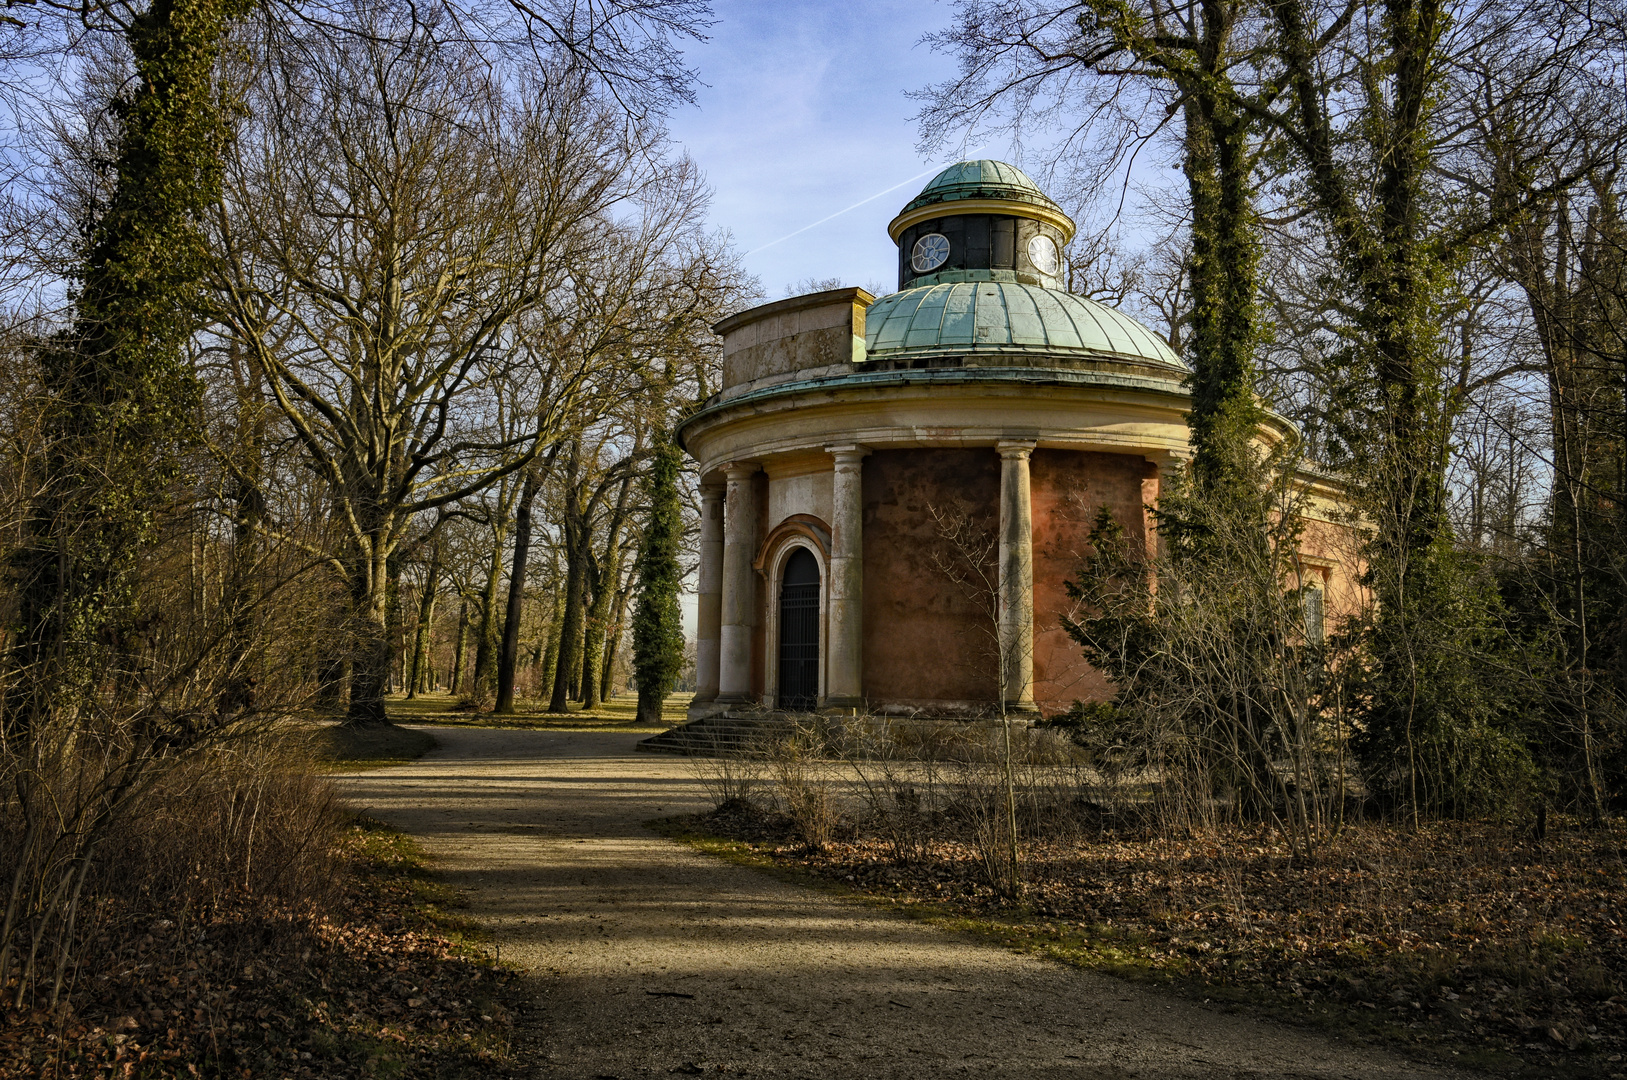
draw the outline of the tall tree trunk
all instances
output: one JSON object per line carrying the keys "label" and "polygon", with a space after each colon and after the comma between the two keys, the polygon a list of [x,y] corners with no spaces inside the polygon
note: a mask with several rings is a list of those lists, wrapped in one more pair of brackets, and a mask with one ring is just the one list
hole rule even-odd
{"label": "tall tree trunk", "polygon": [[678,448],[661,439],[647,478],[647,495],[650,508],[634,570],[639,592],[632,631],[634,672],[638,686],[638,723],[659,723],[663,717],[663,703],[682,665],[684,642],[678,601],[682,576],[677,558],[682,536],[681,508],[676,487],[680,461]]}
{"label": "tall tree trunk", "polygon": [[455,694],[461,693],[465,687],[467,641],[469,626],[469,602],[466,594],[461,600],[454,652],[451,680],[451,691]]}
{"label": "tall tree trunk", "polygon": [[382,552],[383,539],[377,538],[370,553],[352,565],[352,591],[358,642],[353,655],[347,725],[368,725],[389,723],[385,707],[386,686],[391,662],[389,560]]}
{"label": "tall tree trunk", "polygon": [[560,642],[558,659],[548,712],[563,713],[568,712],[568,700],[572,682],[580,672],[586,564],[591,537],[586,535],[588,523],[584,519],[578,480],[580,444],[573,441],[567,466],[563,505],[563,534],[566,565],[564,595],[564,610],[560,623]]}
{"label": "tall tree trunk", "polygon": [[630,472],[621,481],[616,504],[608,525],[604,559],[598,561],[593,582],[593,600],[585,633],[582,679],[582,698],[585,708],[595,708],[601,700],[600,667],[612,604],[618,583],[619,573],[621,532],[625,523],[633,477]]}
{"label": "tall tree trunk", "polygon": [[17,610],[7,616],[16,627],[0,702],[0,734],[19,737],[60,708],[79,709],[107,669],[134,671],[143,661],[127,654],[141,638],[127,629],[140,620],[139,554],[156,540],[164,504],[175,498],[182,471],[180,452],[190,436],[200,391],[186,348],[196,328],[209,247],[199,228],[220,195],[222,148],[230,136],[230,121],[214,78],[221,40],[246,7],[235,0],[155,0],[123,25],[133,77],[109,107],[120,129],[111,192],[89,225],[73,294],[75,317],[71,328],[29,349],[51,404],[43,419],[45,477],[25,516],[9,571],[17,586]]}
{"label": "tall tree trunk", "polygon": [[532,529],[532,506],[540,481],[537,470],[528,468],[516,514],[515,527],[515,547],[497,669],[497,693],[493,713],[510,715],[514,710],[514,688],[523,600]]}
{"label": "tall tree trunk", "polygon": [[229,665],[237,680],[248,677],[240,672],[250,652],[258,593],[255,580],[259,557],[258,537],[266,516],[266,504],[261,486],[266,435],[263,375],[257,363],[245,362],[235,344],[231,351],[234,369],[241,371],[236,407],[238,432],[245,442],[237,448],[239,457],[231,488],[231,500],[234,508],[231,554],[225,574],[223,605],[228,613],[230,630]]}
{"label": "tall tree trunk", "polygon": [[1226,0],[1201,0],[1199,22],[1203,31],[1193,44],[1197,71],[1178,79],[1185,99],[1184,167],[1192,206],[1190,275],[1193,305],[1187,351],[1191,363],[1193,475],[1201,491],[1228,497],[1241,510],[1245,505],[1259,517],[1263,536],[1265,512],[1253,447],[1262,412],[1255,397],[1257,386],[1259,228],[1254,203],[1252,154],[1249,139],[1252,123],[1240,109],[1228,73],[1234,59],[1230,42],[1236,6]]}
{"label": "tall tree trunk", "polygon": [[554,604],[551,614],[545,647],[541,655],[538,685],[551,691],[558,667],[562,626],[565,604],[565,595],[562,588],[557,587],[558,581],[557,575]]}
{"label": "tall tree trunk", "polygon": [[437,539],[432,547],[430,563],[426,571],[420,602],[407,694],[409,699],[427,691],[429,644],[437,597],[443,545]]}
{"label": "tall tree trunk", "polygon": [[495,675],[497,652],[495,647],[499,624],[497,618],[498,599],[502,567],[502,546],[507,534],[506,526],[494,529],[494,546],[488,561],[486,579],[481,597],[474,666],[474,685],[478,691],[484,692],[492,688]]}
{"label": "tall tree trunk", "polygon": [[606,698],[613,696],[612,682],[621,639],[624,631],[626,610],[631,593],[632,579],[630,567],[618,585],[611,618],[611,624],[605,638],[605,652],[602,667],[601,684],[602,692]]}
{"label": "tall tree trunk", "polygon": [[387,571],[386,580],[387,630],[390,658],[384,681],[386,693],[402,688],[405,682],[407,656],[401,592],[401,565],[399,557],[393,556],[386,560]]}

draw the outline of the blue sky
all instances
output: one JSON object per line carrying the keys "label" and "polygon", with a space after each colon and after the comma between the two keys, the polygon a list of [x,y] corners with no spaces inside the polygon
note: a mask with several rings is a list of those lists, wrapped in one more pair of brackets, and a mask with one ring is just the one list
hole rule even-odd
{"label": "blue sky", "polygon": [[[759,277],[769,299],[785,296],[787,287],[807,278],[841,278],[846,284],[896,286],[895,253],[884,226],[944,162],[925,161],[917,152],[916,105],[904,93],[954,74],[953,60],[918,43],[923,34],[948,24],[951,8],[931,0],[874,0],[865,4],[833,0],[715,0],[718,19],[707,44],[692,47],[686,55],[705,83],[696,106],[673,117],[672,134],[698,162],[715,190],[711,221],[731,232],[749,271]],[[1008,145],[993,143],[971,156],[1011,159]],[[838,213],[899,183],[903,185],[845,213]],[[788,239],[782,238],[834,213],[836,217]]]}

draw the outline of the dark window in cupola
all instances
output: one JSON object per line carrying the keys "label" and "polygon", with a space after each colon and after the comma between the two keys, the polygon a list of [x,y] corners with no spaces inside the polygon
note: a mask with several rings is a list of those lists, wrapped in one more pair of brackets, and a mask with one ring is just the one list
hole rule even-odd
{"label": "dark window in cupola", "polygon": [[[986,269],[990,267],[990,228],[991,220],[988,215],[972,215],[961,218],[964,224],[964,244],[961,254],[959,269]],[[951,258],[952,263],[956,261],[952,253]]]}
{"label": "dark window in cupola", "polygon": [[991,225],[991,267],[997,269],[1015,269],[1015,243],[1016,221],[1013,217],[993,217]]}
{"label": "dark window in cupola", "polygon": [[[901,288],[908,287],[917,277],[953,271],[992,269],[1003,270],[1019,270],[1020,240],[1025,239],[1019,219],[1005,215],[953,215],[920,222],[904,230],[899,239],[899,282]],[[920,239],[933,234],[943,235],[949,243],[948,257],[942,265],[931,271],[917,272],[911,264],[915,246]]]}

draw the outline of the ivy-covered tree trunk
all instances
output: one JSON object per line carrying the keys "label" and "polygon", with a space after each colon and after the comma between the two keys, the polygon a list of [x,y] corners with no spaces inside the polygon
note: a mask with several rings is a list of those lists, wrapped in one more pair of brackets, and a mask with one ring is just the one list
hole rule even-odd
{"label": "ivy-covered tree trunk", "polygon": [[633,660],[638,692],[637,722],[660,723],[665,699],[682,667],[684,643],[678,597],[682,581],[678,559],[682,533],[681,507],[677,487],[681,453],[675,445],[661,445],[652,461],[647,481],[647,497],[650,509],[635,566],[639,592],[633,621]]}
{"label": "ivy-covered tree trunk", "polygon": [[1193,305],[1187,357],[1191,365],[1193,477],[1201,493],[1219,498],[1259,517],[1263,534],[1264,508],[1254,443],[1263,414],[1255,398],[1257,380],[1259,228],[1254,202],[1252,134],[1256,125],[1241,109],[1226,72],[1233,59],[1230,41],[1236,6],[1219,0],[1206,0],[1200,5],[1202,34],[1193,39],[1191,69],[1177,69],[1175,80],[1184,93],[1184,168],[1192,207],[1190,280]]}
{"label": "ivy-covered tree trunk", "polygon": [[[243,0],[157,0],[125,30],[135,76],[111,108],[122,124],[112,199],[87,229],[88,243],[76,293],[75,326],[38,350],[44,383],[53,400],[46,420],[47,462],[13,571],[21,587],[10,667],[15,678],[0,723],[15,732],[80,699],[100,666],[92,657],[99,641],[120,655],[135,648],[128,629],[139,621],[132,587],[141,551],[155,537],[162,508],[180,476],[180,452],[193,428],[198,389],[185,350],[196,325],[207,247],[197,224],[221,191],[221,153],[231,131],[213,74],[228,23],[249,8]],[[108,656],[116,670],[132,666],[130,657]]]}
{"label": "ivy-covered tree trunk", "polygon": [[[558,665],[565,601],[564,591],[556,589],[554,605],[550,617],[549,628],[545,645],[541,655],[538,685],[543,688],[553,688]],[[555,580],[559,580],[556,567]]]}
{"label": "ivy-covered tree trunk", "polygon": [[[1370,674],[1360,693],[1365,717],[1355,740],[1370,788],[1395,811],[1416,820],[1424,814],[1460,814],[1504,803],[1529,779],[1529,756],[1504,709],[1508,698],[1486,681],[1507,641],[1498,623],[1498,596],[1452,542],[1446,480],[1453,407],[1445,336],[1450,304],[1450,262],[1461,254],[1430,216],[1434,127],[1431,112],[1443,73],[1442,41],[1450,21],[1440,0],[1386,0],[1373,31],[1375,81],[1358,124],[1338,131],[1330,112],[1322,58],[1338,27],[1312,26],[1302,0],[1273,0],[1277,52],[1291,104],[1278,128],[1304,160],[1313,204],[1329,227],[1330,246],[1356,299],[1343,438],[1352,455],[1348,470],[1374,533],[1364,555],[1377,608],[1370,630]],[[1362,140],[1371,172],[1351,168],[1350,138]]]}

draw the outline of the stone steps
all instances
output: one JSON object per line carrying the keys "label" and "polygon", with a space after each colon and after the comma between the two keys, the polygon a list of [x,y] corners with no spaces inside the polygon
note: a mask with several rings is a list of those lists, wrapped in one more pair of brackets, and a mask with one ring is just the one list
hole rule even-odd
{"label": "stone steps", "polygon": [[744,717],[725,714],[693,720],[641,741],[635,747],[641,751],[695,756],[766,755],[769,743],[791,730],[792,722],[788,716]]}

